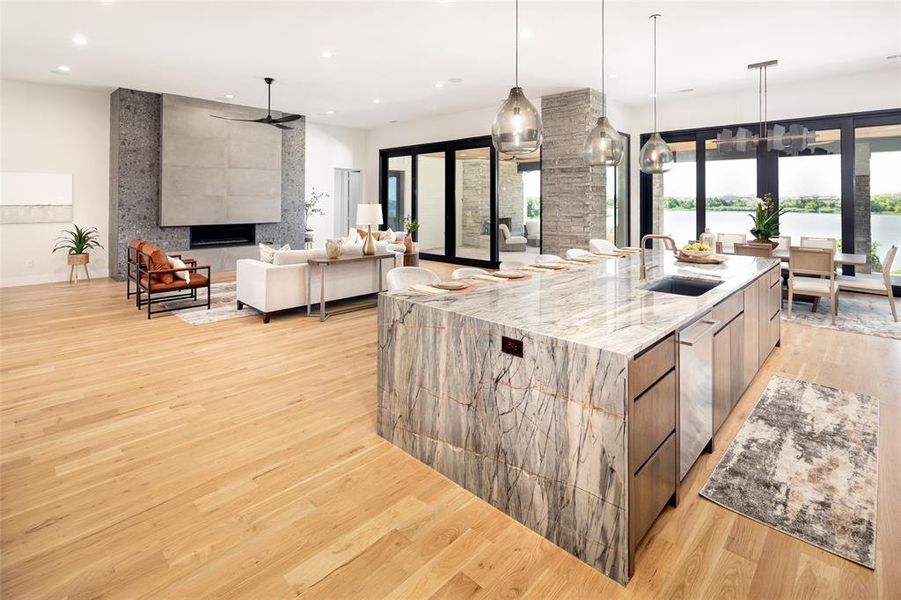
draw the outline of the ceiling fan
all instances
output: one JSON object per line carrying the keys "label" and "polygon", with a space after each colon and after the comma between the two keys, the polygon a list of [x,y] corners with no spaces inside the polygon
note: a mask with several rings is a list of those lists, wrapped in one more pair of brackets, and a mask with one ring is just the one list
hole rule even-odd
{"label": "ceiling fan", "polygon": [[213,117],[226,120],[257,123],[271,125],[280,129],[289,130],[294,129],[283,124],[301,119],[301,115],[295,114],[287,114],[279,118],[273,118],[271,114],[271,86],[274,81],[270,76],[263,79],[267,85],[267,116],[257,119],[247,119],[227,117],[218,115],[209,115]]}

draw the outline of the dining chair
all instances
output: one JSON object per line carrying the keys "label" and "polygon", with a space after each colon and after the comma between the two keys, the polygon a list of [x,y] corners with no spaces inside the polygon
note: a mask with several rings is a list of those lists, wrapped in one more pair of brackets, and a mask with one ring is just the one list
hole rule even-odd
{"label": "dining chair", "polygon": [[800,241],[800,246],[803,247],[813,248],[830,249],[835,250],[837,247],[835,238],[821,237],[813,237],[801,236]]}
{"label": "dining chair", "polygon": [[593,253],[596,252],[618,252],[619,250],[615,244],[605,239],[589,239],[589,251]]}
{"label": "dining chair", "polygon": [[488,271],[479,268],[469,267],[459,268],[454,270],[451,277],[456,280],[463,279],[476,275],[487,275]]}
{"label": "dining chair", "polygon": [[891,281],[891,271],[897,252],[897,247],[892,245],[883,260],[881,273],[859,274],[852,276],[840,276],[836,277],[840,291],[844,290],[878,294],[887,296],[894,321],[898,321]]}
{"label": "dining chair", "polygon": [[786,250],[790,248],[791,244],[791,236],[778,236],[773,240],[778,242],[777,246],[773,249]]}
{"label": "dining chair", "polygon": [[568,249],[566,252],[566,258],[568,259],[587,256],[592,256],[591,252],[581,249],[577,249]]}
{"label": "dining chair", "polygon": [[527,265],[527,263],[519,261],[502,261],[499,266],[499,270],[503,271],[508,270],[516,270],[521,269]]}
{"label": "dining chair", "polygon": [[772,256],[772,248],[769,244],[747,243],[734,243],[734,255],[751,256],[768,258]]}
{"label": "dining chair", "polygon": [[734,243],[745,243],[748,237],[744,234],[718,233],[716,239],[718,252],[734,253]]}
{"label": "dining chair", "polygon": [[[823,297],[829,297],[831,302],[831,317],[834,325],[838,309],[838,289],[835,278],[834,257],[835,251],[831,248],[823,248],[791,246],[789,250],[788,307],[788,315],[791,319],[793,298],[795,292],[808,296]],[[799,278],[795,275],[804,275]]]}
{"label": "dining chair", "polygon": [[540,254],[535,257],[534,263],[539,264],[558,263],[562,260],[559,256],[551,254]]}
{"label": "dining chair", "polygon": [[407,289],[415,285],[425,284],[426,285],[439,282],[440,278],[431,270],[419,267],[397,267],[388,272],[386,278],[388,291],[398,291]]}

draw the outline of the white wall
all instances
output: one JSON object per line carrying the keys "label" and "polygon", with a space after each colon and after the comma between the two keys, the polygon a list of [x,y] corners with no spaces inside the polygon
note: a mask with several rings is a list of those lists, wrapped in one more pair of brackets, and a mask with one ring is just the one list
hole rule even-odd
{"label": "white wall", "polygon": [[[366,134],[364,130],[341,127],[306,121],[306,176],[305,188],[308,195],[314,188],[329,195],[320,205],[326,214],[312,216],[308,225],[313,228],[315,244],[318,248],[324,246],[326,240],[346,235],[346,231],[335,231],[335,168],[363,170],[366,147]],[[363,202],[368,201],[364,195]]]}
{"label": "white wall", "polygon": [[[82,227],[97,226],[103,245],[107,240],[109,197],[109,91],[2,80],[0,87],[0,170],[10,172],[71,173],[73,177],[73,213],[75,223]],[[65,255],[61,252],[51,254],[54,240],[68,223],[41,223],[37,224],[3,224],[0,229],[0,287],[67,280],[68,274]],[[108,277],[107,250],[91,251],[91,277]]]}
{"label": "white wall", "polygon": [[[770,80],[768,95],[768,120],[812,117],[901,107],[901,68],[893,68],[787,83],[776,83]],[[687,94],[675,96],[661,96],[658,100],[658,125],[661,131],[714,127],[739,123],[754,122],[758,120],[757,80],[755,75],[749,88],[729,92],[712,94]],[[638,246],[640,191],[638,161],[641,134],[650,133],[653,128],[653,113],[650,99],[646,104],[632,109],[629,116],[632,136],[631,155],[631,217],[632,243]]]}

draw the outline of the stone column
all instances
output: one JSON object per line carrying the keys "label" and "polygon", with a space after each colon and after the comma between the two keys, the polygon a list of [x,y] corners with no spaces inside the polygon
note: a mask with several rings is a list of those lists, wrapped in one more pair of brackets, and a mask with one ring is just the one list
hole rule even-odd
{"label": "stone column", "polygon": [[587,133],[600,115],[602,95],[596,90],[586,88],[542,97],[541,106],[544,134],[542,153],[542,252],[563,255],[568,248],[587,248],[589,239],[604,237],[606,232],[606,195],[605,168],[588,168],[582,160],[581,153]]}
{"label": "stone column", "polygon": [[[871,221],[870,161],[871,155],[870,146],[868,142],[855,143],[854,188],[854,213],[855,217],[854,226],[854,253],[869,255],[872,242]],[[858,267],[859,271],[869,273],[872,269],[869,259],[866,267]]]}

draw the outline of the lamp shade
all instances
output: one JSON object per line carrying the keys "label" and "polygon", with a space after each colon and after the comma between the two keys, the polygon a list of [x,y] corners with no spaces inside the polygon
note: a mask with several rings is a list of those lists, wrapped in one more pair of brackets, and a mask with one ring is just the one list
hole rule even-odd
{"label": "lamp shade", "polygon": [[673,153],[668,145],[659,134],[654,132],[642,148],[639,155],[639,167],[642,172],[650,174],[659,174],[667,172],[672,168],[675,158]]}
{"label": "lamp shade", "polygon": [[586,164],[590,166],[616,166],[621,162],[624,152],[624,145],[622,137],[609,122],[607,118],[604,116],[599,118],[596,125],[589,133],[584,144],[582,155]]}
{"label": "lamp shade", "polygon": [[382,216],[382,208],[380,204],[376,203],[372,204],[359,204],[357,207],[357,223],[360,225],[380,225],[383,223]]}
{"label": "lamp shade", "polygon": [[497,151],[508,155],[517,156],[533,152],[540,148],[542,141],[542,124],[540,115],[534,106],[526,97],[521,87],[515,87],[510,90],[509,96],[499,108],[496,114],[491,131],[493,145]]}

